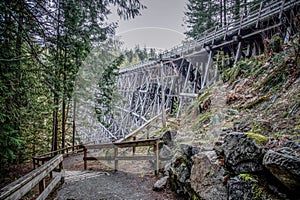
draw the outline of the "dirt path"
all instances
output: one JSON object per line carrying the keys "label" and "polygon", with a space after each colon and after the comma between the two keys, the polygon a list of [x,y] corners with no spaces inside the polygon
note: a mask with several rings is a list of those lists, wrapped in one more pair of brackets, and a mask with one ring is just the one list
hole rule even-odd
{"label": "dirt path", "polygon": [[77,155],[75,156],[66,158],[64,161],[64,167],[66,171],[66,181],[57,192],[55,199],[62,200],[102,200],[100,199],[119,200],[123,199],[130,200],[166,200],[183,199],[175,196],[168,186],[165,190],[158,192],[153,191],[152,188],[154,184],[159,178],[152,172],[145,173],[145,166],[133,165],[129,168],[133,168],[135,172],[141,171],[143,173],[131,173],[123,171],[114,172],[107,166],[100,162],[95,161],[88,164],[88,169],[93,169],[88,171],[83,171],[82,155]]}
{"label": "dirt path", "polygon": [[[154,178],[148,176],[140,177],[137,175],[123,172],[109,173],[92,172],[85,178],[74,180],[67,180],[66,182],[57,193],[57,199],[60,200],[72,199],[81,200],[97,200],[102,199],[119,200],[123,199],[134,200],[141,199],[145,200],[164,199],[177,199],[169,189],[160,192],[156,192],[152,190]],[[95,176],[92,174],[95,173]]]}

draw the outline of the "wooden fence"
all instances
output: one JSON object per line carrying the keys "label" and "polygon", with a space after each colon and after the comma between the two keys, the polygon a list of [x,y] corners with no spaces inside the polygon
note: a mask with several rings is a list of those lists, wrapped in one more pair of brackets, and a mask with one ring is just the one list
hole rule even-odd
{"label": "wooden fence", "polygon": [[[92,160],[99,160],[114,161],[114,167],[116,172],[119,168],[117,163],[121,160],[154,160],[155,162],[155,174],[158,174],[159,170],[159,148],[158,146],[160,141],[159,137],[155,139],[150,139],[131,141],[125,142],[121,142],[109,143],[93,145],[86,145],[84,148],[84,169],[87,170],[87,161]],[[88,156],[87,154],[89,149],[90,150],[94,150],[107,149],[109,148],[114,149],[114,155],[109,157],[96,157]],[[138,147],[143,147],[141,146],[146,146],[153,147],[153,149],[154,155],[135,155],[135,148]],[[117,153],[119,148],[132,148],[133,152],[133,156],[121,156]]]}
{"label": "wooden fence", "polygon": [[42,165],[46,162],[53,158],[55,155],[59,154],[63,154],[64,157],[69,155],[72,154],[82,152],[84,148],[84,145],[81,144],[79,145],[67,147],[54,151],[49,152],[44,154],[38,155],[32,158],[33,160],[33,164],[34,168],[38,167]]}
{"label": "wooden fence", "polygon": [[[53,189],[59,182],[64,183],[64,172],[62,164],[63,159],[63,155],[57,155],[48,161],[48,162],[32,171],[19,179],[11,183],[0,190],[0,200],[14,200],[19,199],[25,195],[37,185],[39,184],[39,190],[40,196],[36,199],[40,200],[45,199],[50,194]],[[46,182],[45,180],[48,176],[50,179],[50,183],[46,186]],[[52,173],[53,171],[58,173]]]}

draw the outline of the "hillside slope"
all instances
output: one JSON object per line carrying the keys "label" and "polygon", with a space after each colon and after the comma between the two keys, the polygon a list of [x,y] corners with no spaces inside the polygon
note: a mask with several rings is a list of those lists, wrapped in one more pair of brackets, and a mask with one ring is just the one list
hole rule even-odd
{"label": "hillside slope", "polygon": [[234,66],[222,70],[219,82],[213,86],[205,89],[181,116],[180,125],[169,128],[177,130],[174,147],[170,147],[173,153],[173,157],[170,163],[166,164],[164,172],[169,178],[171,186],[176,193],[192,199],[298,199],[300,182],[300,76],[300,52],[299,37],[286,45],[281,45],[277,48],[272,48],[281,38],[273,38],[270,43],[270,49],[266,51],[264,55],[254,58],[242,60]]}
{"label": "hillside slope", "polygon": [[219,83],[210,88],[206,89],[186,111],[181,117],[182,121],[180,126],[181,138],[182,141],[190,141],[203,144],[209,143],[217,137],[220,131],[228,132],[233,131],[252,132],[268,136],[276,137],[286,135],[292,136],[296,139],[300,139],[300,68],[299,42],[299,38],[295,38],[294,41],[283,47],[280,52],[276,53],[272,51],[267,54],[258,57],[240,61],[237,65],[222,71]]}

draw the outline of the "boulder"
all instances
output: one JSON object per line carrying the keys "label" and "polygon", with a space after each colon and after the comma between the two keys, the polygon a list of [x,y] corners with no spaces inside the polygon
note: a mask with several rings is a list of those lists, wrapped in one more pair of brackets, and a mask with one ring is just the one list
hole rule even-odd
{"label": "boulder", "polygon": [[288,142],[282,147],[277,149],[269,150],[265,155],[263,159],[263,163],[266,168],[284,185],[292,191],[295,191],[299,193],[300,183],[300,146],[299,142]]}
{"label": "boulder", "polygon": [[173,154],[172,155],[172,151],[169,146],[168,146],[164,144],[163,144],[159,151],[159,156],[160,160],[169,160],[171,159]]}
{"label": "boulder", "polygon": [[155,183],[153,187],[153,190],[156,191],[160,191],[166,187],[167,183],[169,177],[167,176],[165,176],[163,177],[157,181]]}
{"label": "boulder", "polygon": [[238,132],[232,132],[234,133],[227,134],[224,139],[224,142],[222,146],[222,150],[219,150],[221,153],[222,151],[225,158],[225,163],[226,167],[233,171],[236,174],[246,173],[259,172],[263,170],[264,168],[262,164],[262,160],[265,153],[265,150],[258,145],[256,141],[251,137],[247,136],[247,134]]}
{"label": "boulder", "polygon": [[223,167],[221,162],[217,159],[217,155],[215,151],[205,151],[207,152],[202,152],[198,154],[193,157],[193,164],[190,177],[192,189],[196,192],[198,196],[204,199],[209,200],[225,200],[228,198],[226,185],[224,185],[224,177],[225,171]]}
{"label": "boulder", "polygon": [[272,200],[278,199],[278,198],[268,193],[263,187],[259,185],[259,181],[253,176],[250,174],[241,174],[239,175],[229,179],[228,182],[228,200],[242,200],[240,199],[247,200],[259,199],[261,200],[274,199]]}
{"label": "boulder", "polygon": [[193,158],[191,157],[199,153],[200,152],[200,148],[195,146],[185,144],[181,144],[180,147],[182,153],[189,159]]}
{"label": "boulder", "polygon": [[174,145],[174,139],[177,134],[177,131],[175,130],[169,130],[167,131],[163,134],[162,139],[163,140],[165,145],[172,146]]}
{"label": "boulder", "polygon": [[197,196],[191,187],[190,180],[191,170],[193,162],[192,157],[199,152],[199,148],[195,146],[187,145],[185,145],[181,144],[179,150],[178,148],[176,152],[172,159],[171,164],[167,166],[168,173],[165,172],[165,174],[169,174],[170,179],[170,183],[172,190],[176,192],[175,193],[179,195],[183,195],[190,198],[196,198]]}

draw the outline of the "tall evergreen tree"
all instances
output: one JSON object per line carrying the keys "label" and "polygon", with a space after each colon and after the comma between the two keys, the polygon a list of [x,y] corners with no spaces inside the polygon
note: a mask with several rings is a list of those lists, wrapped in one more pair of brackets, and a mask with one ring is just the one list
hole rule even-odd
{"label": "tall evergreen tree", "polygon": [[242,15],[244,15],[251,11],[252,6],[259,3],[263,0],[222,0],[218,1],[198,0],[188,0],[187,5],[187,10],[185,13],[187,19],[186,20],[188,30],[185,34],[189,37],[196,39],[200,34],[209,29],[215,26],[224,26],[230,23],[234,20],[240,19]]}
{"label": "tall evergreen tree", "polygon": [[[53,1],[39,0],[18,0],[14,1],[4,0],[0,2],[0,119],[0,128],[1,168],[25,157],[24,154],[33,154],[38,151],[49,150],[48,142],[51,137],[51,127],[52,129],[52,150],[57,149],[59,143],[64,146],[68,102],[71,97],[74,86],[74,82],[79,66],[86,57],[93,46],[106,39],[106,35],[114,33],[114,25],[106,23],[106,17],[110,13],[109,6],[116,6],[120,17],[127,19],[139,15],[139,10],[143,7],[138,0],[129,1],[121,0],[110,0],[106,1],[58,0]],[[61,132],[61,141],[58,139]],[[38,147],[37,143],[45,148]]]}
{"label": "tall evergreen tree", "polygon": [[185,14],[187,18],[186,22],[189,29],[185,34],[190,37],[195,39],[202,33],[212,27],[216,25],[217,19],[216,20],[217,15],[218,5],[215,1],[197,0],[188,0],[187,5],[187,10]]}

